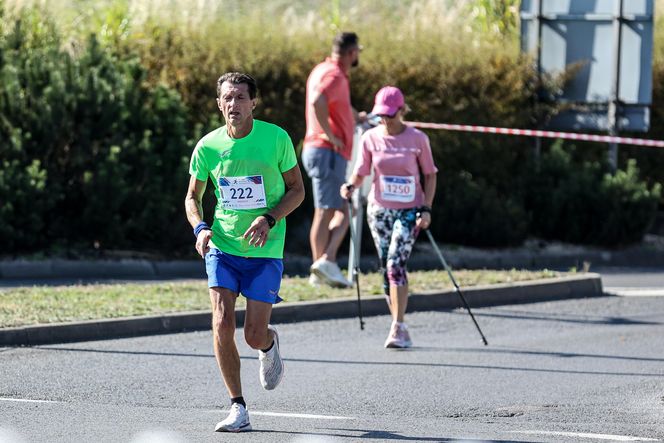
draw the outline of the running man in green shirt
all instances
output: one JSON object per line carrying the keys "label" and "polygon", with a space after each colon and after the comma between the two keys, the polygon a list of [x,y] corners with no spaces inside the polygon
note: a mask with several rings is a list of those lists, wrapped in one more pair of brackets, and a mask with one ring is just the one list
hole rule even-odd
{"label": "running man in green shirt", "polygon": [[[259,351],[260,381],[264,389],[273,390],[283,378],[284,369],[279,350],[279,338],[276,330],[269,322],[273,304],[280,302],[279,292],[283,268],[282,262],[286,227],[285,217],[301,204],[304,198],[304,188],[292,141],[281,127],[252,118],[257,99],[257,84],[250,75],[233,72],[222,75],[217,82],[217,104],[227,124],[204,136],[195,147],[190,162],[190,180],[185,203],[187,218],[194,230],[196,251],[205,259],[212,309],[214,349],[223,380],[231,400],[229,416],[217,424],[215,431],[239,432],[252,430],[241,387],[240,360],[235,340],[235,304],[239,293],[246,297],[244,336],[248,346]],[[217,200],[212,227],[203,221],[202,199],[209,178],[214,183]]]}

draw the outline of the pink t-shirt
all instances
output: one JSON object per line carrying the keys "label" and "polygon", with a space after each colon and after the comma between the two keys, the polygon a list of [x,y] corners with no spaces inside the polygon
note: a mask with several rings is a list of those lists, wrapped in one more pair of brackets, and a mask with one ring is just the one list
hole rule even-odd
{"label": "pink t-shirt", "polygon": [[424,204],[424,194],[420,181],[420,174],[431,174],[439,172],[434,163],[428,136],[420,130],[410,127],[397,136],[387,135],[384,126],[380,125],[365,132],[361,139],[361,156],[355,168],[354,173],[360,176],[369,176],[373,165],[374,175],[371,190],[368,197],[371,202],[390,209],[401,209],[417,207]]}
{"label": "pink t-shirt", "polygon": [[339,153],[348,160],[351,158],[355,123],[350,98],[350,88],[348,76],[339,63],[328,58],[313,69],[307,81],[306,90],[306,109],[305,113],[306,123],[306,132],[304,142],[304,148],[315,147],[332,149],[332,145],[327,139],[323,130],[316,117],[314,108],[309,101],[317,92],[323,94],[327,99],[329,115],[328,121],[333,134],[342,140],[345,148]]}

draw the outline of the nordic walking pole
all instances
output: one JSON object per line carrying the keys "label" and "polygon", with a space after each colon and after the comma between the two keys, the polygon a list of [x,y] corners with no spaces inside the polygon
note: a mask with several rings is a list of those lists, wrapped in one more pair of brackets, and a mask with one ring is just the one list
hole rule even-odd
{"label": "nordic walking pole", "polygon": [[[360,268],[359,267],[359,259],[354,261],[354,267],[352,273],[354,282],[356,286],[357,296],[358,316],[360,324],[360,329],[364,331],[364,323],[362,315],[361,300],[360,294],[359,275]],[[354,244],[356,238],[355,233],[355,228],[353,225],[353,204],[352,199],[348,199],[350,221],[349,225],[351,240]],[[357,249],[361,246],[357,245]]]}
{"label": "nordic walking pole", "polygon": [[472,313],[470,308],[465,299],[455,279],[454,278],[450,268],[444,258],[430,231],[427,228],[425,231],[435,251],[447,272],[454,286],[456,291],[469,314],[478,331],[481,336],[484,345],[488,345],[487,341]]}

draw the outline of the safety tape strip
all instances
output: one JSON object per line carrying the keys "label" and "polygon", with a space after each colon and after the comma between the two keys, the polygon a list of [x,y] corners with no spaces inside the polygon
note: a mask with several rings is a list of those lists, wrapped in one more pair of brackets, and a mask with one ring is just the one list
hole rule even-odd
{"label": "safety tape strip", "polygon": [[438,129],[469,132],[489,133],[549,138],[555,138],[588,141],[623,144],[650,147],[664,147],[664,140],[658,140],[625,137],[563,132],[523,129],[480,126],[452,124],[437,123],[415,122],[407,121],[406,124],[414,127],[426,129]]}

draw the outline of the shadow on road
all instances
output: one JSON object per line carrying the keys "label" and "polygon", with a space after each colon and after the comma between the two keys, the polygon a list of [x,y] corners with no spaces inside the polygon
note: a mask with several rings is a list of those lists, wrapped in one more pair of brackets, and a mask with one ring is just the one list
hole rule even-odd
{"label": "shadow on road", "polygon": [[608,355],[552,351],[508,348],[493,347],[480,349],[468,348],[445,348],[451,351],[457,352],[478,353],[493,353],[514,354],[525,355],[548,356],[553,356],[567,358],[589,358],[608,359],[651,362],[664,362],[664,358],[659,358],[630,356]]}
{"label": "shadow on road", "polygon": [[[529,311],[507,310],[503,310],[499,308],[491,308],[499,313],[490,313],[479,311],[475,315],[478,317],[490,317],[529,320],[539,320],[557,322],[608,325],[662,325],[664,323],[655,321],[646,321],[625,317],[576,315],[567,313],[563,314],[535,314]],[[660,313],[649,313],[642,316],[651,317],[662,317],[664,314]],[[451,314],[458,315],[468,315],[463,311],[450,311]]]}
{"label": "shadow on road", "polygon": [[[518,371],[545,373],[598,375],[648,377],[664,377],[664,373],[611,372],[607,371],[588,371],[564,369],[490,365],[455,364],[449,363],[429,363],[409,362],[375,361],[334,360],[318,359],[290,358],[284,358],[284,361],[294,363],[318,363],[348,365],[368,365],[410,367],[430,367],[468,369]],[[128,355],[147,356],[159,356],[193,358],[214,358],[214,354],[197,354],[138,351],[103,350],[79,348],[53,347],[43,347],[35,346],[30,349],[45,351],[68,352],[94,353]],[[257,360],[258,356],[239,356],[244,360]],[[415,347],[406,352],[417,352],[419,348]],[[479,348],[477,352],[483,352],[488,348]],[[611,356],[599,356],[599,358],[611,358]],[[561,354],[561,358],[569,358],[566,356]],[[557,355],[557,351],[550,354]]]}
{"label": "shadow on road", "polygon": [[390,441],[390,440],[403,441],[443,442],[457,442],[462,443],[467,442],[500,443],[518,443],[517,441],[509,440],[489,440],[463,439],[440,437],[405,436],[390,431],[335,428],[329,428],[330,431],[349,432],[345,434],[334,432],[303,432],[287,431],[265,430],[253,430],[252,433],[259,433],[282,434],[306,436],[311,437],[315,436],[322,437],[345,438],[356,440],[357,439],[368,439]]}

